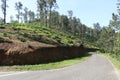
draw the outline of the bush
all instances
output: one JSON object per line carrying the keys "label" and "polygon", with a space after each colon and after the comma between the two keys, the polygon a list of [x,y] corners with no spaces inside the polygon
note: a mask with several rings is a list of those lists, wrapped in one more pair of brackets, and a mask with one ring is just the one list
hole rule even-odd
{"label": "bush", "polygon": [[22,42],[26,42],[26,39],[23,37],[18,37],[18,39]]}
{"label": "bush", "polygon": [[7,33],[3,33],[4,38],[5,37],[9,37]]}

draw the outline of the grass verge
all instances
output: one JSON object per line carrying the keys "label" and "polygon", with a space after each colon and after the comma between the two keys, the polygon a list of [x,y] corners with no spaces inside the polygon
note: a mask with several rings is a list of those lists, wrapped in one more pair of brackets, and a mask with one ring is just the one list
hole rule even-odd
{"label": "grass verge", "polygon": [[117,70],[119,74],[120,77],[120,63],[119,65],[120,62],[118,61],[114,58],[108,54],[107,53],[103,53],[102,55],[109,59],[113,64]]}
{"label": "grass verge", "polygon": [[73,65],[84,61],[88,59],[89,57],[90,56],[86,56],[84,57],[78,58],[67,60],[62,61],[58,62],[51,63],[45,64],[31,65],[15,66],[4,66],[0,67],[0,72],[1,70],[4,71],[28,71],[41,70],[45,70],[56,69],[65,67]]}

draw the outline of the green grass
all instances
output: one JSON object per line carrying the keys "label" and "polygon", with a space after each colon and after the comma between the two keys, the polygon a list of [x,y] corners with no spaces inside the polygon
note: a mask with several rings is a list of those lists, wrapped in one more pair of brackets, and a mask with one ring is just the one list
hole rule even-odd
{"label": "green grass", "polygon": [[106,53],[103,53],[105,54],[101,54],[110,60],[116,68],[118,71],[120,76],[120,60],[119,62],[116,58],[115,60],[115,56],[114,58],[110,55]]}
{"label": "green grass", "polygon": [[28,71],[41,70],[46,70],[55,69],[62,68],[76,64],[84,61],[88,59],[89,57],[90,56],[86,56],[84,57],[78,58],[67,60],[62,61],[58,62],[56,62],[45,64],[31,65],[17,66],[4,66],[0,67],[0,70],[11,71]]}

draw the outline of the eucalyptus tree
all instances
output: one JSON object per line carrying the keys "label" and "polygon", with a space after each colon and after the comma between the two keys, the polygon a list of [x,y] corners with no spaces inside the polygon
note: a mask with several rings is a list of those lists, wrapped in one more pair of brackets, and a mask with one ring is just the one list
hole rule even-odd
{"label": "eucalyptus tree", "polygon": [[[41,24],[46,22],[47,25],[47,13],[48,13],[47,9],[47,5],[46,0],[37,0],[37,11],[39,12],[40,16],[40,20]],[[46,20],[45,21],[45,19],[46,19]]]}
{"label": "eucalyptus tree", "polygon": [[80,35],[82,35],[81,31],[82,33],[81,29],[82,31],[82,24],[79,18],[77,18],[77,23],[75,32],[77,32],[79,37],[81,38],[82,36]]}
{"label": "eucalyptus tree", "polygon": [[97,41],[97,46],[101,48],[102,50],[103,48],[103,51],[109,52],[113,52],[114,47],[115,47],[114,43],[115,41],[115,37],[112,37],[115,35],[115,31],[110,27],[109,26],[106,26],[102,27],[102,28],[99,34],[99,39]]}
{"label": "eucalyptus tree", "polygon": [[116,54],[117,55],[120,51],[119,46],[120,48],[120,18],[119,20],[120,16],[119,14],[114,14],[113,12],[112,16],[112,20],[110,20],[110,22],[109,26],[114,30],[115,30],[116,35],[115,33],[114,37],[113,35],[115,43],[114,44],[114,50]]}
{"label": "eucalyptus tree", "polygon": [[62,30],[64,31],[68,31],[68,29],[67,29],[69,25],[67,24],[69,24],[69,20],[67,16],[65,15],[61,15],[59,18],[59,22]]}
{"label": "eucalyptus tree", "polygon": [[107,48],[107,43],[108,43],[107,39],[109,39],[107,29],[108,28],[104,27],[101,29],[100,36],[97,42],[97,46],[99,47],[104,51],[106,51],[108,47]]}
{"label": "eucalyptus tree", "polygon": [[29,15],[29,20],[30,22],[35,20],[35,13],[34,12],[30,10],[28,13]]}
{"label": "eucalyptus tree", "polygon": [[82,24],[81,29],[81,35],[82,41],[85,37],[86,29],[86,25],[84,24]]}
{"label": "eucalyptus tree", "polygon": [[7,0],[1,0],[2,4],[1,7],[4,17],[3,21],[5,25],[6,21],[6,12],[8,5],[7,4]]}
{"label": "eucalyptus tree", "polygon": [[73,14],[73,11],[72,10],[68,10],[68,14],[69,18],[72,18]]}
{"label": "eucalyptus tree", "polygon": [[115,41],[114,45],[115,43],[114,50],[117,56],[120,51],[119,47],[120,49],[120,0],[118,0],[117,7],[117,12],[119,13],[115,14],[113,12],[112,16],[112,20],[110,20],[110,22],[109,26],[113,28],[114,29],[116,34],[113,36],[115,37],[114,40]]}
{"label": "eucalyptus tree", "polygon": [[56,8],[57,7],[57,3],[56,0],[46,0],[48,6],[49,12],[49,27],[51,27],[51,16],[52,8]]}
{"label": "eucalyptus tree", "polygon": [[73,32],[73,27],[74,27],[72,23],[73,13],[73,11],[72,10],[68,10],[69,21],[69,25],[72,32]]}
{"label": "eucalyptus tree", "polygon": [[11,14],[10,18],[10,22],[14,21],[13,20],[13,16]]}
{"label": "eucalyptus tree", "polygon": [[56,26],[58,26],[59,22],[59,12],[58,12],[54,10],[51,12],[51,25]]}
{"label": "eucalyptus tree", "polygon": [[16,2],[15,5],[15,7],[18,13],[16,17],[18,18],[18,22],[19,22],[21,14],[21,12],[23,5],[21,2]]}
{"label": "eucalyptus tree", "polygon": [[0,24],[3,24],[3,20],[0,16]]}
{"label": "eucalyptus tree", "polygon": [[75,35],[77,24],[78,26],[78,22],[76,17],[73,17],[71,24],[72,25],[71,30],[74,35]]}
{"label": "eucalyptus tree", "polygon": [[109,25],[114,29],[116,30],[114,31],[120,32],[120,15],[116,14],[113,13],[112,16],[112,20],[110,20],[110,24]]}
{"label": "eucalyptus tree", "polygon": [[93,24],[94,30],[93,29],[94,37],[94,41],[97,41],[99,39],[99,35],[101,28],[100,24],[98,22]]}
{"label": "eucalyptus tree", "polygon": [[23,15],[24,19],[24,22],[27,23],[28,23],[28,8],[26,7],[25,6]]}

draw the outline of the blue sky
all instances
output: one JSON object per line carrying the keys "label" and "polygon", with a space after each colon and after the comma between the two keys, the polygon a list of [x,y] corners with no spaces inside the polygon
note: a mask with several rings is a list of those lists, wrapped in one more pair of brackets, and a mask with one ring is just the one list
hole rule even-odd
{"label": "blue sky", "polygon": [[[107,26],[109,23],[109,21],[111,18],[112,13],[115,12],[116,14],[116,4],[117,0],[57,0],[57,1],[59,8],[57,9],[55,9],[61,13],[59,14],[63,14],[68,15],[67,11],[70,10],[74,11],[73,12],[73,16],[80,18],[80,19],[82,23],[87,25],[87,26],[91,27],[94,25],[92,24],[98,22],[102,25],[101,26],[105,25],[103,26]],[[9,7],[7,11],[7,20],[8,22],[10,18],[10,14],[11,15],[15,16],[16,12],[15,9],[15,2],[20,1],[25,4],[22,4],[27,7],[31,10],[35,12],[36,12],[37,9],[35,8],[37,7],[36,4],[37,4],[36,1],[37,0],[8,0]],[[0,10],[0,17],[2,17],[3,16],[1,12],[1,8]],[[16,19],[15,17],[13,18]],[[0,3],[1,5],[1,1]]]}

